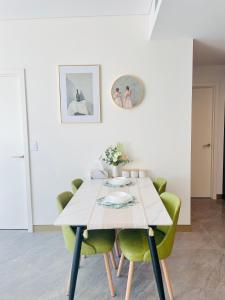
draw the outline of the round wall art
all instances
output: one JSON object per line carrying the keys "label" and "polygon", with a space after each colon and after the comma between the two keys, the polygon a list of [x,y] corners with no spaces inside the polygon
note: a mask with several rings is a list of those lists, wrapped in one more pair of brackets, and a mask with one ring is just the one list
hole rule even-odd
{"label": "round wall art", "polygon": [[144,94],[144,86],[142,81],[136,77],[131,75],[126,75],[119,77],[114,83],[112,87],[111,92],[113,100],[117,106],[118,106],[125,109],[129,109],[134,107],[138,105],[143,100]]}

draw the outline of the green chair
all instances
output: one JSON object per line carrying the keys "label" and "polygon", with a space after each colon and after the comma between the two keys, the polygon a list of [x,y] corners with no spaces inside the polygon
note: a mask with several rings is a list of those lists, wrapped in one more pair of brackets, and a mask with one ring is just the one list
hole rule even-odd
{"label": "green chair", "polygon": [[[115,240],[115,230],[89,230],[88,233],[88,238],[83,240],[81,250],[81,254],[86,256],[98,254],[103,254],[104,258],[105,266],[107,274],[109,287],[112,298],[115,296],[115,292],[114,287],[112,280],[112,276],[109,261],[109,253],[111,253]],[[74,249],[75,239],[76,236],[73,230],[70,226],[62,226],[62,230],[65,244],[66,247],[69,252],[73,252]],[[72,192],[63,192],[57,196],[57,204],[59,212],[61,213],[73,196]]]}
{"label": "green chair", "polygon": [[76,178],[78,179],[74,179],[71,183],[71,186],[73,194],[79,189],[83,182],[83,180],[79,178]]}
{"label": "green chair", "polygon": [[[162,268],[166,283],[170,300],[174,299],[173,298],[172,287],[170,281],[166,265],[165,259],[170,256],[173,247],[176,229],[177,222],[178,220],[181,202],[179,198],[176,195],[166,192],[160,196],[173,222],[172,226],[158,226],[154,233],[159,259],[161,262]],[[125,257],[130,261],[128,277],[126,293],[126,297],[125,300],[129,300],[131,293],[132,280],[134,268],[134,262],[151,262],[151,256],[147,239],[147,235],[146,230],[140,229],[128,229],[122,230],[119,234],[119,240],[120,246],[122,253],[117,274],[119,277],[121,272],[123,262]]]}
{"label": "green chair", "polygon": [[[73,194],[75,194],[82,184],[83,182],[83,180],[79,178],[76,179],[75,179],[71,182],[71,186]],[[110,254],[110,258],[113,268],[116,269],[117,267],[117,263],[116,263],[113,251],[111,251]],[[86,258],[85,254],[83,257]]]}
{"label": "green chair", "polygon": [[157,178],[153,180],[153,184],[159,195],[160,195],[166,191],[166,189],[167,181],[164,179],[160,177]]}

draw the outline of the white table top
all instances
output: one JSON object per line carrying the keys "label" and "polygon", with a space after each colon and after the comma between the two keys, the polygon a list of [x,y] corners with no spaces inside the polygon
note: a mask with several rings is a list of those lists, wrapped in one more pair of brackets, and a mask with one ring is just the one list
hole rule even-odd
{"label": "white table top", "polygon": [[[55,222],[55,225],[87,226],[87,229],[106,229],[143,228],[147,229],[151,225],[171,225],[172,221],[159,196],[150,178],[138,178],[130,180],[134,181],[132,185],[120,188],[116,188],[108,187],[103,185],[104,180],[88,180],[84,182],[60,215],[58,217]],[[103,197],[110,193],[118,190],[121,191],[126,191],[135,197],[137,203],[132,206],[118,209],[110,208],[102,206],[96,203],[96,199]]]}

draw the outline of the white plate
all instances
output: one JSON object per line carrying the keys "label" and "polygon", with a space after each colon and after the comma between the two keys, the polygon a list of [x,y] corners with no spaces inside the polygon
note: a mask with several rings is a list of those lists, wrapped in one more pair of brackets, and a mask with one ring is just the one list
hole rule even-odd
{"label": "white plate", "polygon": [[117,186],[126,185],[130,184],[131,181],[128,179],[124,177],[118,177],[111,179],[107,180],[107,181],[110,185]]}
{"label": "white plate", "polygon": [[125,192],[117,191],[119,192],[114,192],[109,194],[104,198],[104,202],[108,204],[125,204],[130,202],[133,198],[131,195]]}

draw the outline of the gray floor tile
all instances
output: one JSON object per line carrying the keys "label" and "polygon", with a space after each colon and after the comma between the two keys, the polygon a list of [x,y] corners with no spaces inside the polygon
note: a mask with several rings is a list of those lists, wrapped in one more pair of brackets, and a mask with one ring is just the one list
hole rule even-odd
{"label": "gray floor tile", "polygon": [[[168,266],[173,284],[175,300],[225,300],[225,204],[224,200],[216,201],[205,199],[192,199],[192,232],[177,233],[173,252],[168,261]],[[65,289],[71,262],[71,255],[65,249],[61,232],[43,232],[31,234],[24,231],[0,231],[0,300],[66,300]],[[105,300],[110,299],[104,265],[103,256],[95,256],[82,260],[78,278],[76,299],[85,300]],[[136,264],[135,269],[132,294],[132,300],[158,299],[151,264]],[[128,262],[126,262],[123,269],[121,278],[117,278],[113,271],[113,278],[116,288],[117,295],[114,299],[123,300],[125,295],[128,266]]]}

